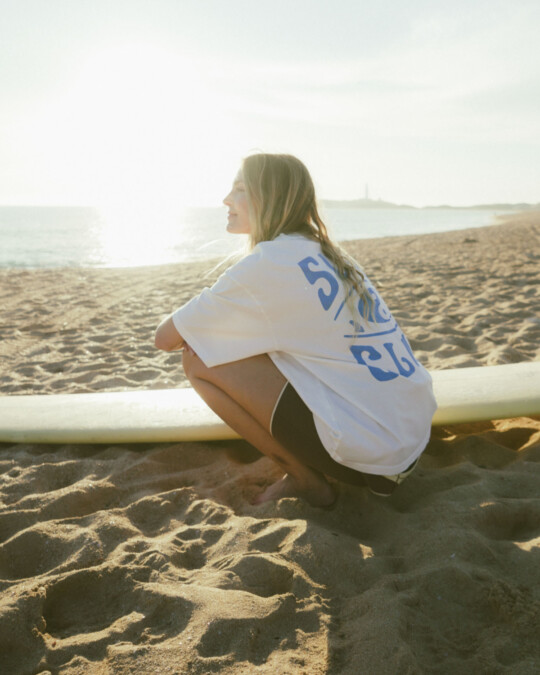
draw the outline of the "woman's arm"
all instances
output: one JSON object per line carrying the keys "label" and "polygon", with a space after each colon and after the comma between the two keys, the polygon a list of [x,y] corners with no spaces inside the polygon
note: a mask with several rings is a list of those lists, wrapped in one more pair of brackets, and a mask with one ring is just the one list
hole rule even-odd
{"label": "woman's arm", "polygon": [[175,327],[171,315],[161,322],[156,331],[155,338],[155,344],[156,348],[166,351],[172,351],[180,349],[184,346],[185,342],[184,340]]}

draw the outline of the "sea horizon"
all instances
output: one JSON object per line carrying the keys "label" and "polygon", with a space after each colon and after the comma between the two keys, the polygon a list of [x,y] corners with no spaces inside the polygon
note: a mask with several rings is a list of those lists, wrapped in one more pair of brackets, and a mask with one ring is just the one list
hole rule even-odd
{"label": "sea horizon", "polygon": [[[165,214],[156,209],[155,213],[108,214],[96,207],[74,206],[0,206],[0,268],[112,267],[133,267],[222,258],[243,248],[245,237],[226,233],[226,207],[189,207]],[[321,213],[332,237],[337,241],[407,235],[415,235],[479,227],[496,223],[497,216],[517,212],[523,208],[507,205],[470,207],[411,207],[395,205],[389,207],[349,206],[344,202],[332,207],[327,200],[321,200]]]}

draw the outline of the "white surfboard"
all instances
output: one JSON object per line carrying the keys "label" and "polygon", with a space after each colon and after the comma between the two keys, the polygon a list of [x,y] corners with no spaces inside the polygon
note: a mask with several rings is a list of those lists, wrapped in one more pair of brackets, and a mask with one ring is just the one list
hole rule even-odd
{"label": "white surfboard", "polygon": [[[177,389],[80,394],[0,396],[0,442],[49,443],[90,443],[163,442],[232,439],[239,437],[219,417],[212,412],[192,388]],[[521,416],[540,415],[540,362],[527,362],[515,364],[435,371],[431,372],[438,408],[433,419],[433,425],[441,425]]]}
{"label": "white surfboard", "polygon": [[540,362],[523,362],[514,364],[431,371],[434,392],[438,407],[432,422],[435,426],[515,417],[540,415]]}

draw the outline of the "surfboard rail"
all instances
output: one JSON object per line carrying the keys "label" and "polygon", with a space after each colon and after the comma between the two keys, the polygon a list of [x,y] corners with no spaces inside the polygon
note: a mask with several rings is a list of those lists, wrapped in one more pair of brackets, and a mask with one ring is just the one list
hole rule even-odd
{"label": "surfboard rail", "polygon": [[432,422],[434,426],[526,416],[540,415],[540,361],[490,366],[485,366],[431,371],[434,392],[438,407]]}
{"label": "surfboard rail", "polygon": [[[0,442],[76,444],[193,441],[234,439],[240,437],[214,413],[208,407],[191,387],[177,389],[44,395],[18,395],[0,396]],[[540,362],[525,362],[514,364],[431,371],[435,396],[439,407],[433,418],[433,425],[443,425],[522,416],[540,415]]]}

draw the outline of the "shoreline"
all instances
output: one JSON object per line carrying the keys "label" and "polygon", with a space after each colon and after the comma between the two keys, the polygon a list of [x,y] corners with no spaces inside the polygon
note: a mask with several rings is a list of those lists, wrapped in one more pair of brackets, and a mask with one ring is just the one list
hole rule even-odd
{"label": "shoreline", "polygon": [[[0,269],[0,298],[3,320],[0,330],[0,395],[23,393],[68,393],[187,386],[180,365],[180,353],[159,353],[153,346],[153,333],[160,320],[213,282],[223,268],[215,269],[216,260],[209,262],[175,263],[157,266],[125,268],[60,268],[33,270]],[[525,213],[496,225],[424,235],[407,235],[343,242],[343,247],[359,261],[399,321],[420,361],[430,369],[488,365],[540,359],[539,312],[535,305],[539,280],[540,214]]]}
{"label": "shoreline", "polygon": [[[483,215],[477,217],[481,219],[474,223],[462,223],[458,217],[458,225],[453,221],[437,224],[451,229],[422,232],[414,232],[410,234],[387,234],[379,237],[372,235],[378,224],[387,230],[387,225],[381,223],[378,216],[385,211],[374,209],[376,213],[373,222],[369,218],[366,222],[360,218],[355,227],[356,236],[345,236],[339,239],[336,235],[336,230],[342,234],[347,231],[351,231],[351,223],[343,229],[343,223],[339,224],[333,221],[332,217],[322,212],[323,219],[327,224],[332,237],[338,244],[357,239],[364,241],[368,240],[391,239],[412,236],[421,236],[437,234],[443,234],[447,232],[471,230],[497,225],[498,221],[508,219],[512,220],[522,216],[540,214],[540,208],[525,211],[499,212],[490,213],[490,222],[484,222],[486,210],[472,210]],[[64,265],[60,264],[44,265],[27,264],[23,261],[19,265],[0,264],[0,270],[26,270],[30,271],[45,270],[80,269],[131,269],[141,267],[158,267],[165,265],[199,263],[204,264],[221,259],[215,252],[206,257],[199,253],[204,246],[201,240],[196,246],[193,242],[191,247],[184,247],[188,254],[185,260],[174,260],[164,263],[140,264],[140,253],[136,251],[132,252],[139,263],[134,265],[126,264],[125,260],[120,265],[98,263],[94,264],[82,264]],[[208,231],[208,237],[205,241],[205,245],[212,243],[211,239],[217,239],[213,243],[214,248],[223,235],[219,224],[215,232],[216,238]],[[230,252],[234,250],[233,236],[228,235],[221,243],[225,251]],[[63,254],[70,254],[74,260],[78,258],[78,253],[69,247]],[[16,259],[23,254],[23,248],[12,252]],[[164,247],[162,254],[170,259],[171,250]],[[362,229],[368,232],[365,236],[359,236]],[[466,208],[462,209],[453,209],[458,212],[471,210]],[[411,227],[411,223],[401,225],[406,229]],[[72,241],[71,246],[78,248],[79,244]],[[360,214],[364,213],[364,209],[358,209]],[[446,209],[433,209],[438,212]],[[44,254],[38,252],[38,257]],[[336,214],[340,209],[335,209]]]}

